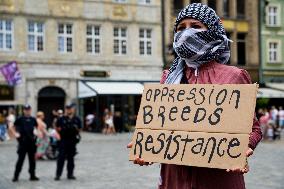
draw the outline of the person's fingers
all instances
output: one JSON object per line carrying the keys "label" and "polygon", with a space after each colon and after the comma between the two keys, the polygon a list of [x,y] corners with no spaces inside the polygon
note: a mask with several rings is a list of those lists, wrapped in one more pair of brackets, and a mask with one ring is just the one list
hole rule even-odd
{"label": "person's fingers", "polygon": [[137,156],[134,160],[134,164],[137,164],[141,166],[145,165],[145,164],[144,160],[138,157]]}
{"label": "person's fingers", "polygon": [[248,157],[252,155],[254,151],[250,148],[246,151],[246,156]]}
{"label": "person's fingers", "polygon": [[242,171],[244,173],[248,173],[249,171],[249,166],[247,166],[249,165],[245,166],[244,170],[243,168]]}
{"label": "person's fingers", "polygon": [[154,163],[152,162],[145,162],[144,159],[137,157],[133,160],[134,165],[135,164],[139,164],[138,165],[142,166],[146,165],[145,166],[151,165]]}
{"label": "person's fingers", "polygon": [[127,148],[132,148],[133,144],[133,142],[129,142],[131,143],[128,143]]}

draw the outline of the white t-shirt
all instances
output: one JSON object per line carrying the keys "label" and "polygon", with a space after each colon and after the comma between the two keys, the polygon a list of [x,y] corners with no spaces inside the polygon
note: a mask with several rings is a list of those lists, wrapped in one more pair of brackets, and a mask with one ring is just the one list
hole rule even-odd
{"label": "white t-shirt", "polygon": [[284,110],[280,110],[278,114],[279,116],[279,120],[284,120]]}
{"label": "white t-shirt", "polygon": [[13,125],[15,121],[15,119],[16,119],[14,114],[11,114],[7,116],[7,119],[8,125],[12,124]]}

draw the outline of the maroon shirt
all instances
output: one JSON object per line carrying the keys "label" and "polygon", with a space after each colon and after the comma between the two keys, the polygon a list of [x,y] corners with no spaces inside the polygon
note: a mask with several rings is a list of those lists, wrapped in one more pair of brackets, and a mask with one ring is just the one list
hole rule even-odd
{"label": "maroon shirt", "polygon": [[[159,189],[245,189],[245,186],[243,174],[235,173],[227,173],[226,170],[221,169],[217,169],[197,167],[175,165],[165,164],[161,164],[161,178],[160,182]],[[250,84],[251,80],[249,74],[244,70],[236,67],[220,64],[216,62],[211,62],[204,65],[199,68],[197,74],[195,73],[195,69],[187,67],[185,71],[187,80],[189,84]],[[249,144],[249,148],[255,149],[258,143],[262,139],[262,134],[260,128],[259,123],[255,117],[254,122],[252,128],[252,132],[250,133]],[[164,71],[161,79],[161,83],[164,83],[168,74],[168,70]]]}

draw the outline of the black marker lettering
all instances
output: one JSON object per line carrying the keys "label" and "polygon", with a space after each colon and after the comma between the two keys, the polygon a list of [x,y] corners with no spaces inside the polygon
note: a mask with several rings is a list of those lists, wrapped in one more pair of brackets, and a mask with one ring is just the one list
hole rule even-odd
{"label": "black marker lettering", "polygon": [[237,146],[240,146],[240,143],[238,139],[237,138],[233,138],[229,143],[227,151],[228,155],[232,158],[237,158],[242,154],[240,153],[236,155],[232,155],[230,152],[230,149]]}
{"label": "black marker lettering", "polygon": [[150,151],[154,148],[152,147],[153,148],[148,148],[148,144],[153,144],[153,138],[150,134],[146,139],[145,144],[145,149],[146,151]]}
{"label": "black marker lettering", "polygon": [[164,87],[162,90],[161,99],[161,103],[163,101],[163,97],[166,97],[169,91],[168,87]]}
{"label": "black marker lettering", "polygon": [[173,119],[172,114],[174,114],[178,112],[178,110],[176,106],[175,106],[171,108],[170,111],[169,116],[169,120],[172,121],[176,120],[176,117],[174,118]]}
{"label": "black marker lettering", "polygon": [[[194,117],[194,123],[196,123],[200,122],[205,119],[206,114],[206,110],[203,108],[198,108]],[[203,111],[203,116],[199,118],[199,112],[200,112]]]}
{"label": "black marker lettering", "polygon": [[155,89],[154,97],[154,101],[155,103],[158,96],[159,96],[161,92],[160,89]]}
{"label": "black marker lettering", "polygon": [[227,142],[227,139],[226,138],[222,138],[219,142],[217,148],[217,154],[221,157],[224,155],[225,151],[226,150],[222,150],[222,153],[220,153],[220,147],[223,142]]}
{"label": "black marker lettering", "polygon": [[[208,119],[210,124],[211,125],[215,125],[219,123],[220,121],[220,115],[223,111],[223,108],[217,108],[214,112],[214,113],[210,115]],[[216,118],[216,120],[214,121],[212,120],[213,118],[212,119],[213,114]]]}
{"label": "black marker lettering", "polygon": [[158,116],[158,118],[161,117],[161,123],[162,121],[161,126],[162,128],[164,126],[165,118],[164,114],[165,112],[165,107],[164,106],[160,106]]}
{"label": "black marker lettering", "polygon": [[216,139],[213,137],[211,137],[209,138],[203,153],[202,155],[203,157],[206,153],[207,148],[210,141],[212,140],[213,141],[212,148],[208,161],[208,163],[210,163],[212,159],[215,149],[216,145]]}
{"label": "black marker lettering", "polygon": [[193,96],[189,98],[190,97],[185,98],[188,100],[194,99],[195,98],[196,88],[192,88],[189,94]]}
{"label": "black marker lettering", "polygon": [[229,105],[231,102],[231,100],[233,96],[233,94],[234,94],[238,95],[236,96],[236,100],[235,109],[238,109],[239,105],[240,97],[240,91],[238,90],[233,90],[233,91],[230,98]]}
{"label": "black marker lettering", "polygon": [[[152,110],[152,107],[149,105],[145,106],[143,108],[143,120],[144,124],[149,124],[153,119],[153,115],[151,114]],[[147,117],[151,118],[147,120]]]}
{"label": "black marker lettering", "polygon": [[199,93],[202,97],[202,99],[200,103],[197,103],[197,99],[194,100],[195,105],[201,105],[205,100],[205,95],[204,97],[205,89],[206,88],[200,88]]}
{"label": "black marker lettering", "polygon": [[209,105],[211,102],[211,97],[214,91],[214,85],[213,88],[210,93],[209,98]]}
{"label": "black marker lettering", "polygon": [[185,90],[181,90],[178,92],[177,99],[179,101],[184,101],[184,99],[180,99],[180,96],[181,98],[184,94],[185,96]]}
{"label": "black marker lettering", "polygon": [[[197,154],[198,154],[202,151],[204,143],[204,138],[199,138],[198,137],[197,142],[200,141],[200,142],[195,145],[191,148],[192,153]],[[194,149],[197,147],[199,146],[199,150],[197,151]]]}
{"label": "black marker lettering", "polygon": [[[164,146],[165,135],[166,134],[162,133],[158,136],[157,141],[159,141],[161,145],[159,150],[157,151],[154,150],[154,148],[153,146],[152,153],[154,154],[158,154],[163,150]],[[162,141],[161,137],[162,135],[164,139]]]}
{"label": "black marker lettering", "polygon": [[184,146],[182,155],[181,160],[182,162],[184,155],[187,143],[193,142],[194,140],[195,139],[190,139],[187,134],[187,137],[185,139],[181,139],[182,143],[184,140]]}
{"label": "black marker lettering", "polygon": [[174,88],[173,90],[172,88],[169,93],[168,100],[169,103],[170,101],[170,96],[172,100],[173,103],[175,100],[173,95],[175,92]]}
{"label": "black marker lettering", "polygon": [[185,121],[189,120],[189,118],[187,118],[186,119],[185,114],[189,114],[191,110],[190,107],[191,106],[185,106],[182,111],[181,118],[184,122]]}
{"label": "black marker lettering", "polygon": [[[216,100],[216,105],[218,106],[222,104],[223,104],[226,99],[227,95],[227,90],[226,89],[222,89],[217,95]],[[222,95],[223,92],[223,100],[222,97],[220,103],[219,100],[220,95]]]}
{"label": "black marker lettering", "polygon": [[146,99],[147,101],[151,101],[152,93],[153,93],[152,89],[149,89],[146,93]]}
{"label": "black marker lettering", "polygon": [[[142,144],[141,143],[143,139],[143,133],[142,132],[138,132],[136,138],[135,146],[134,150],[134,154],[136,157],[137,151],[137,145],[138,145],[140,150],[139,157],[140,159],[142,155]],[[139,140],[139,135],[141,137]]]}
{"label": "black marker lettering", "polygon": [[166,149],[164,155],[164,159],[168,158],[167,157],[167,156],[169,149],[172,139],[172,133],[166,140],[167,144]]}
{"label": "black marker lettering", "polygon": [[173,142],[176,143],[176,149],[175,153],[171,156],[170,154],[167,155],[167,159],[170,160],[174,159],[178,153],[179,151],[179,141],[178,143],[177,138],[181,138],[181,135],[177,135],[173,138]]}

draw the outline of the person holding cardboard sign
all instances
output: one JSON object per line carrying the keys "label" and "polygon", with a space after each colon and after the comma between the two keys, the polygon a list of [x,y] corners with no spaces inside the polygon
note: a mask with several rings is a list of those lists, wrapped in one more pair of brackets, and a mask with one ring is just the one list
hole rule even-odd
{"label": "person holding cardboard sign", "polygon": [[[227,37],[223,26],[220,19],[216,14],[214,10],[205,5],[198,3],[193,3],[184,8],[179,14],[174,25],[174,30],[175,34],[174,39],[173,46],[177,56],[169,70],[164,71],[161,80],[161,84],[251,84],[250,77],[246,71],[232,66],[224,65],[228,62],[230,55],[229,45],[230,41]],[[221,169],[197,167],[169,164],[161,164],[161,176],[159,189],[245,189],[243,173],[249,172],[248,164],[246,167],[237,167],[227,170]],[[248,149],[246,152],[247,157],[253,154],[253,151],[262,137],[262,134],[256,117],[253,122],[252,130],[250,134]],[[148,165],[153,164],[138,157],[136,157],[133,163],[141,165]],[[150,144],[154,139],[163,142],[159,136],[156,138],[147,137],[147,144]],[[129,143],[127,148],[133,148],[133,144]],[[148,150],[158,150],[156,149],[150,149],[151,145]],[[142,139],[142,133],[139,140]],[[175,142],[180,138],[177,137]],[[171,140],[171,135],[168,134]]]}

